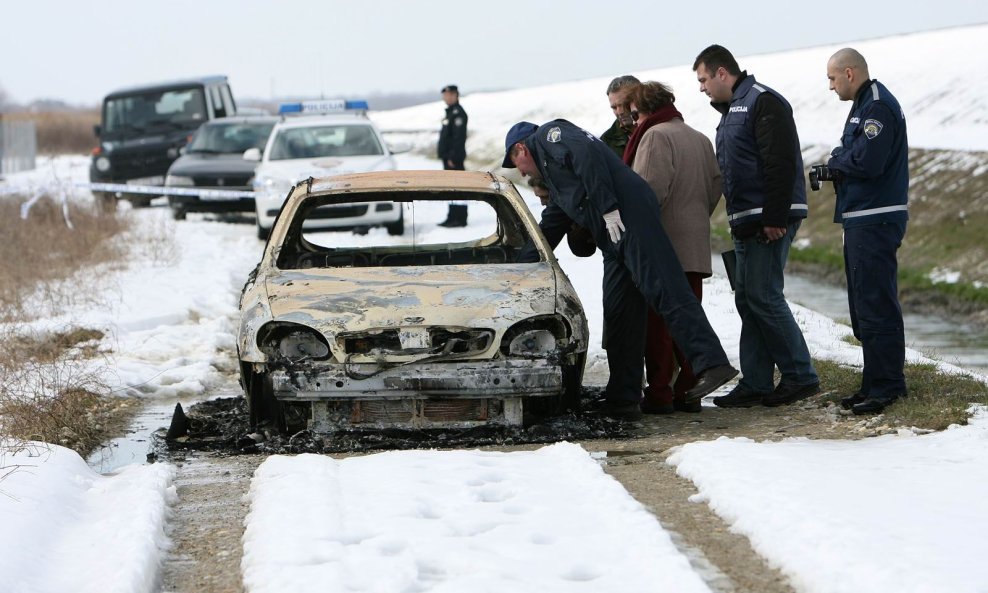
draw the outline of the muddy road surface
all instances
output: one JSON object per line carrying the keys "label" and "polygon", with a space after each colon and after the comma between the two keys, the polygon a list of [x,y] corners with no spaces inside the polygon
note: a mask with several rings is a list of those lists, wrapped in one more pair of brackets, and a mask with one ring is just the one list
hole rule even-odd
{"label": "muddy road surface", "polygon": [[242,525],[249,509],[246,497],[253,472],[269,454],[313,451],[340,457],[394,448],[479,448],[507,451],[538,448],[542,443],[566,440],[578,443],[602,462],[604,469],[655,515],[715,592],[783,593],[793,591],[786,579],[753,551],[746,537],[736,534],[704,504],[688,501],[697,490],[665,463],[672,447],[693,441],[715,439],[722,436],[772,440],[795,436],[813,438],[860,438],[882,432],[887,428],[838,413],[833,405],[821,405],[813,400],[778,408],[724,409],[705,407],[700,414],[678,413],[666,416],[646,416],[641,422],[617,423],[589,415],[538,429],[535,433],[475,433],[472,440],[456,434],[427,443],[424,436],[395,434],[374,438],[355,433],[333,446],[298,434],[292,439],[263,440],[260,435],[247,436],[241,429],[236,400],[213,402],[203,417],[194,409],[189,415],[191,425],[210,438],[189,437],[171,449],[158,448],[158,457],[178,466],[176,482],[179,499],[173,509],[169,530],[173,545],[162,568],[162,591],[170,593],[225,593],[242,591],[240,573]]}

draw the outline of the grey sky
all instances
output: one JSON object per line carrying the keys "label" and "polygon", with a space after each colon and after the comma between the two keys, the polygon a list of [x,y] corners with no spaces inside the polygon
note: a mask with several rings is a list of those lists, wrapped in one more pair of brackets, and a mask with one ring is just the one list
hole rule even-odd
{"label": "grey sky", "polygon": [[119,87],[208,74],[228,74],[237,97],[258,98],[436,90],[455,82],[464,93],[614,75],[691,62],[697,53],[710,43],[720,43],[741,56],[947,27],[988,22],[988,3],[983,0],[939,0],[935,2],[905,2],[901,0],[763,1],[696,1],[627,0],[615,3],[598,0],[501,0],[490,2],[351,0],[188,0],[166,1],[124,0],[24,0],[3,3],[0,33],[0,87],[17,103],[48,97],[76,104],[96,104],[104,94]]}

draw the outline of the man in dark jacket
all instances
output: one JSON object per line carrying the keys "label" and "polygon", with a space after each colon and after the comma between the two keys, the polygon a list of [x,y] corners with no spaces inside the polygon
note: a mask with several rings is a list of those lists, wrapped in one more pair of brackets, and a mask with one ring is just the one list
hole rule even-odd
{"label": "man in dark jacket", "polygon": [[[467,114],[459,103],[459,94],[457,85],[448,85],[442,89],[442,97],[447,106],[441,127],[438,144],[438,158],[442,161],[444,170],[464,170],[465,153],[465,144],[467,132]],[[467,219],[467,204],[454,202],[449,205],[447,219],[438,226],[449,227],[461,227],[466,225]]]}
{"label": "man in dark jacket", "polygon": [[[729,394],[713,399],[716,405],[723,407],[778,406],[812,396],[819,392],[819,380],[802,334],[784,297],[784,269],[791,243],[807,211],[800,147],[791,108],[781,95],[741,70],[730,51],[718,45],[712,45],[701,52],[693,65],[701,90],[710,97],[712,106],[722,114],[716,136],[716,153],[721,170],[728,215],[736,253],[735,300],[742,323],[740,342],[741,381]],[[774,384],[774,367],[781,372],[779,385]]]}
{"label": "man in dark jacket", "polygon": [[642,380],[647,306],[651,306],[666,318],[671,333],[699,374],[696,386],[685,394],[688,401],[697,401],[734,377],[738,371],[732,367],[698,300],[691,290],[674,251],[661,225],[658,201],[648,184],[596,137],[565,120],[557,119],[540,126],[525,121],[514,125],[506,134],[504,168],[517,168],[522,175],[539,178],[549,187],[550,199],[539,224],[550,244],[555,248],[574,222],[589,230],[604,257],[604,320],[609,370],[605,414],[618,419],[635,419],[641,417]]}
{"label": "man in dark jacket", "polygon": [[613,79],[607,87],[607,95],[610,107],[616,118],[610,127],[599,138],[614,151],[618,156],[622,158],[634,125],[628,106],[628,96],[630,91],[640,83],[639,79],[631,75],[623,75]]}
{"label": "man in dark jacket", "polygon": [[829,60],[827,70],[830,87],[842,101],[853,101],[842,135],[841,146],[834,149],[826,167],[816,171],[834,182],[837,198],[834,222],[843,224],[844,252],[850,316],[854,334],[862,344],[864,359],[861,387],[857,393],[842,400],[842,406],[856,414],[877,413],[907,392],[904,376],[904,326],[897,291],[897,252],[905,233],[908,216],[908,144],[904,114],[897,100],[884,85],[870,78],[867,63],[860,53],[850,48],[838,50]]}

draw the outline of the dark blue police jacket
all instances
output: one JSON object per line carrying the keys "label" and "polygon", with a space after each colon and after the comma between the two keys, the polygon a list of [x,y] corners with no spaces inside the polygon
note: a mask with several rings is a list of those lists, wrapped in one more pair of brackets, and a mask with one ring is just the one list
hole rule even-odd
{"label": "dark blue police jacket", "polygon": [[[646,182],[617,156],[612,149],[590,133],[563,119],[556,119],[544,124],[525,141],[545,182],[550,189],[552,200],[543,212],[540,226],[552,246],[556,246],[574,221],[590,230],[597,245],[606,253],[615,250],[604,225],[603,214],[620,209],[624,215],[634,211],[645,212],[659,224],[661,213],[657,198]],[[635,200],[634,208],[619,207],[627,200]]]}
{"label": "dark blue police jacket", "polygon": [[844,127],[841,146],[834,149],[828,163],[828,168],[842,172],[842,178],[836,185],[837,198],[834,220],[845,228],[890,222],[904,222],[908,220],[908,148],[905,117],[899,103],[886,87],[876,80],[869,80],[859,89]]}
{"label": "dark blue police jacket", "polygon": [[[716,152],[722,175],[723,186],[730,226],[734,227],[760,220],[765,202],[764,173],[759,148],[756,141],[754,107],[760,93],[767,92],[778,98],[791,114],[791,106],[779,93],[764,85],[757,83],[753,75],[747,75],[740,82],[734,92],[729,105],[714,105],[722,114],[716,137]],[[795,164],[796,170],[789,218],[805,218],[808,212],[801,154],[796,146]]]}

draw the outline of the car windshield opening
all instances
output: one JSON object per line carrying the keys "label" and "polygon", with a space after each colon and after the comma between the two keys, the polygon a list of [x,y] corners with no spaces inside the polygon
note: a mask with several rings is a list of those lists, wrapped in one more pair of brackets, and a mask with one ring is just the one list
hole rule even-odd
{"label": "car windshield opening", "polygon": [[[301,204],[283,242],[277,265],[281,270],[328,267],[390,267],[483,264],[511,264],[518,261],[518,255],[529,242],[530,234],[514,206],[501,194],[462,192],[420,192],[399,191],[347,195],[348,202],[340,202],[340,198],[314,197]],[[447,217],[451,205],[468,210],[470,222],[468,226],[451,228],[440,225]],[[393,221],[381,222],[372,216]]]}

